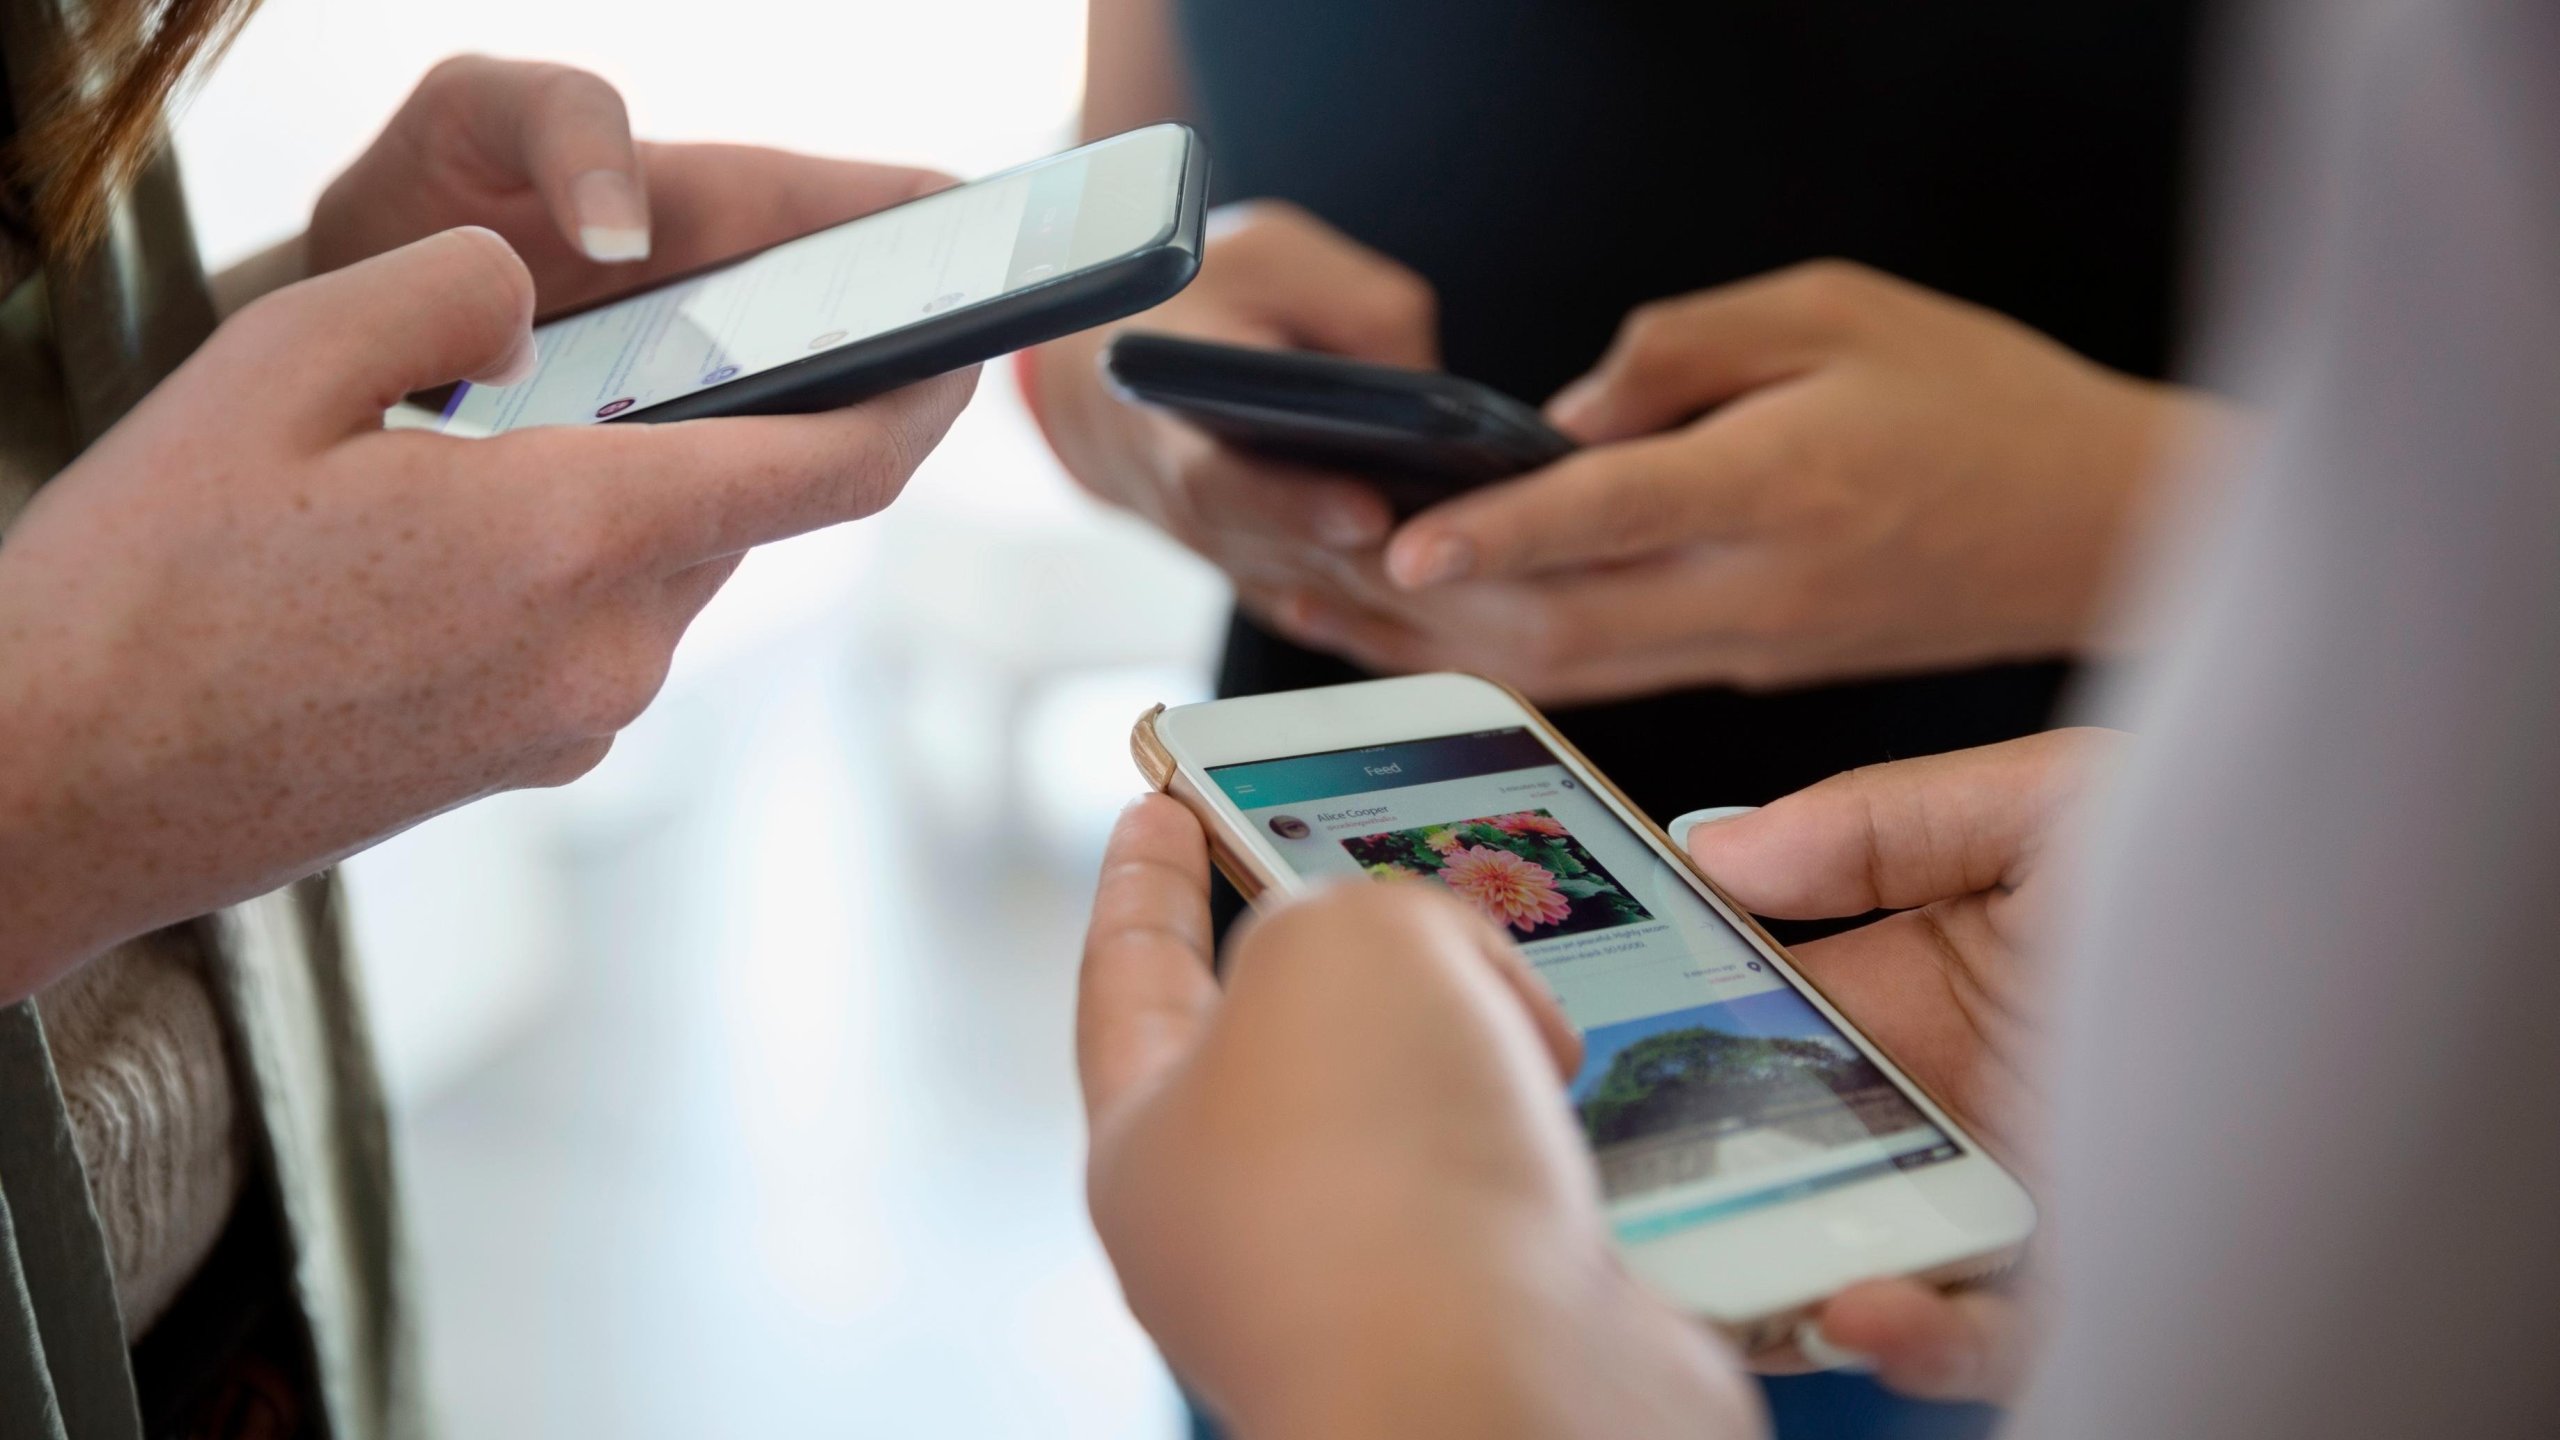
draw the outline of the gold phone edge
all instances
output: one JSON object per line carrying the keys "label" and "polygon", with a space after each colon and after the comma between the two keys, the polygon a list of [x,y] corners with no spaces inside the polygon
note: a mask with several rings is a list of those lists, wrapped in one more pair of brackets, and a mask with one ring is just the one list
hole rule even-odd
{"label": "gold phone edge", "polygon": [[[1277,882],[1253,869],[1227,835],[1230,822],[1191,782],[1157,732],[1156,723],[1167,707],[1159,703],[1141,715],[1131,730],[1131,751],[1138,770],[1153,788],[1185,805],[1203,825],[1213,863],[1250,903]],[[1702,873],[1680,845],[1546,718],[1541,710],[1517,689],[1490,677],[1473,676],[1497,688],[1519,706],[1540,736],[1606,792],[1619,812],[1656,840],[1686,871],[1717,896],[1760,942],[1783,958],[1797,983],[1839,1007],[1796,963],[1791,953],[1760,924],[1759,920]],[[1910,1278],[1949,1289],[1995,1282],[2019,1264],[2025,1248],[2022,1242],[1937,1265]],[[1749,1355],[1790,1344],[1800,1323],[1812,1317],[1817,1306],[1806,1306],[1736,1321],[1707,1321]],[[1953,1125],[1952,1113],[1943,1097],[1895,1063],[1893,1068],[1903,1082],[1922,1092]],[[1955,1125],[1957,1135],[2016,1179],[2009,1162],[1965,1127]]]}

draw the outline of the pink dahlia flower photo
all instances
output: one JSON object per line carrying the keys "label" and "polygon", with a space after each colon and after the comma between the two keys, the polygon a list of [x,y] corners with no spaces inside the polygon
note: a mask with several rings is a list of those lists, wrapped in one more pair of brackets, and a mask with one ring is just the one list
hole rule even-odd
{"label": "pink dahlia flower photo", "polygon": [[1517,812],[1493,818],[1491,822],[1496,828],[1513,835],[1534,835],[1561,838],[1567,837],[1569,833],[1566,827],[1552,816],[1536,812]]}
{"label": "pink dahlia flower photo", "polygon": [[1439,878],[1452,890],[1499,923],[1507,924],[1525,934],[1540,926],[1560,923],[1570,916],[1570,901],[1556,887],[1551,870],[1508,851],[1484,846],[1472,846],[1451,857],[1439,872]]}

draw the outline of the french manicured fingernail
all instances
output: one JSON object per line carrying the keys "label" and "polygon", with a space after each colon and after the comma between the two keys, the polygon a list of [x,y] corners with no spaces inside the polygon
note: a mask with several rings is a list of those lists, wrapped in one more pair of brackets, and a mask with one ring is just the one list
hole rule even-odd
{"label": "french manicured fingernail", "polygon": [[1474,545],[1462,537],[1444,535],[1393,548],[1387,558],[1387,568],[1392,579],[1407,589],[1420,589],[1461,579],[1473,568],[1476,558]]}
{"label": "french manicured fingernail", "polygon": [[1832,1343],[1822,1335],[1817,1321],[1809,1319],[1800,1323],[1795,1336],[1797,1349],[1811,1363],[1823,1369],[1859,1373],[1870,1373],[1877,1367],[1873,1357]]}
{"label": "french manicured fingernail", "polygon": [[1329,547],[1348,550],[1367,548],[1384,538],[1384,525],[1376,513],[1362,506],[1327,506],[1316,515],[1317,532],[1322,542]]}
{"label": "french manicured fingernail", "polygon": [[539,352],[537,344],[529,330],[522,335],[506,357],[488,370],[480,378],[479,383],[494,387],[512,386],[531,379],[539,368]]}
{"label": "french manicured fingernail", "polygon": [[1671,821],[1665,828],[1676,843],[1686,849],[1692,832],[1700,826],[1728,821],[1754,811],[1759,807],[1747,806],[1727,806],[1706,808],[1684,813]]}
{"label": "french manicured fingernail", "polygon": [[581,247],[589,258],[601,263],[621,263],[647,259],[651,246],[648,210],[636,180],[622,171],[599,169],[581,173],[571,182],[570,196]]}

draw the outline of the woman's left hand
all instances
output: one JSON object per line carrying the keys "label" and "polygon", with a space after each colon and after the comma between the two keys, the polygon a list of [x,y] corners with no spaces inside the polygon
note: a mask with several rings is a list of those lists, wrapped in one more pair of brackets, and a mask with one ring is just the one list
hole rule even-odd
{"label": "woman's left hand", "polygon": [[1831,260],[1640,308],[1596,369],[1549,403],[1550,417],[1589,447],[1543,470],[1457,497],[1406,522],[1384,550],[1383,573],[1355,610],[1311,594],[1272,607],[1290,638],[1388,672],[1459,668],[1495,676],[1551,703],[1611,700],[1703,684],[1771,688],[2084,652],[2110,641],[2100,628],[2116,562],[2155,477],[2197,436],[2228,424],[2228,408],[2198,393],[2108,371],[2011,319],[1862,267]]}
{"label": "woman's left hand", "polygon": [[315,208],[303,251],[308,273],[322,273],[459,225],[481,225],[505,237],[533,274],[542,311],[583,303],[876,210],[949,185],[949,178],[926,170],[830,160],[738,145],[652,145],[634,141],[622,98],[606,80],[569,66],[466,56],[444,61],[429,72],[372,146],[328,187]]}

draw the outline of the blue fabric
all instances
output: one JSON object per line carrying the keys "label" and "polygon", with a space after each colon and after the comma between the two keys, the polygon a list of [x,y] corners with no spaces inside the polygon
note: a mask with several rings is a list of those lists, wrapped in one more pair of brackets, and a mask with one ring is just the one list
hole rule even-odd
{"label": "blue fabric", "polygon": [[1773,1433],[1781,1440],[1976,1440],[1989,1435],[2000,1419],[2000,1411],[1990,1406],[1937,1404],[1898,1398],[1867,1376],[1838,1373],[1766,1378],[1761,1382],[1771,1411]]}

